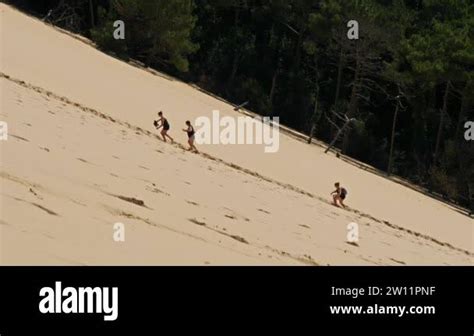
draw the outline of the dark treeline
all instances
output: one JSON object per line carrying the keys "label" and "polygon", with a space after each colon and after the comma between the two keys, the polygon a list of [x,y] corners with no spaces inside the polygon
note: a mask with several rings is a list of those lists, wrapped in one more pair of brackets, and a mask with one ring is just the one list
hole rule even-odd
{"label": "dark treeline", "polygon": [[[190,81],[237,104],[249,101],[249,108],[262,115],[279,116],[281,123],[326,141],[332,140],[349,117],[355,119],[335,144],[343,153],[370,164],[391,174],[397,174],[461,204],[471,206],[474,189],[474,146],[464,139],[466,121],[473,120],[474,84],[474,6],[470,0],[197,0],[42,0],[17,0],[9,2],[44,16],[50,11],[50,22],[90,37],[103,49],[125,59],[132,58],[185,80]],[[113,38],[114,20],[125,21],[126,39],[117,41]],[[355,19],[359,24],[359,39],[349,40],[347,22]]]}

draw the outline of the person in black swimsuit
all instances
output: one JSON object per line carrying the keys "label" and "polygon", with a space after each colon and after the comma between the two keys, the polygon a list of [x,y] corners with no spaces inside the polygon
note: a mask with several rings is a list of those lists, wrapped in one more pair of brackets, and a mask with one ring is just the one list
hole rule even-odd
{"label": "person in black swimsuit", "polygon": [[339,182],[335,183],[336,190],[330,194],[333,196],[333,204],[336,206],[338,206],[338,202],[339,202],[341,206],[345,208],[346,207],[343,202],[347,195],[347,191],[345,188],[341,187]]}
{"label": "person in black swimsuit", "polygon": [[188,143],[190,147],[189,150],[194,150],[194,152],[199,153],[197,149],[194,144],[195,138],[195,132],[193,126],[192,126],[190,121],[186,121],[186,124],[187,128],[182,130],[187,133],[188,137]]}
{"label": "person in black swimsuit", "polygon": [[154,124],[157,129],[163,128],[161,132],[162,137],[165,142],[167,141],[166,139],[167,137],[172,141],[170,142],[174,142],[174,139],[166,133],[169,131],[170,127],[170,125],[167,119],[163,116],[163,112],[161,110],[158,114],[159,118]]}

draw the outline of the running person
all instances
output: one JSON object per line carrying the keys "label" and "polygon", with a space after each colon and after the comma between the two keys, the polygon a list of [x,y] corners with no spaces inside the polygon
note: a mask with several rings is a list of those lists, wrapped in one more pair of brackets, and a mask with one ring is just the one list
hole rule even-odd
{"label": "running person", "polygon": [[163,128],[161,132],[162,137],[165,142],[167,141],[166,139],[167,137],[172,141],[170,142],[174,142],[174,139],[166,133],[170,130],[170,125],[167,119],[163,116],[163,112],[161,110],[158,114],[159,118],[156,122],[155,120],[155,125],[158,131],[161,128]]}
{"label": "running person", "polygon": [[336,206],[338,206],[338,202],[339,202],[341,206],[345,208],[346,207],[343,202],[347,195],[347,191],[345,188],[341,187],[339,182],[335,183],[336,190],[330,194],[333,195],[333,204]]}
{"label": "running person", "polygon": [[187,133],[188,137],[188,143],[190,147],[189,150],[194,150],[196,154],[197,153],[200,153],[199,152],[195,146],[194,144],[195,138],[195,132],[193,126],[192,126],[190,121],[186,121],[186,124],[187,128],[182,130]]}

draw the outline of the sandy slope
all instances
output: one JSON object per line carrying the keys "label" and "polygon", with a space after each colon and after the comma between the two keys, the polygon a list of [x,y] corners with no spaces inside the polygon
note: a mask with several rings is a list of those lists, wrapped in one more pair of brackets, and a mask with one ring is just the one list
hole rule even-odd
{"label": "sandy slope", "polygon": [[[178,81],[150,74],[105,55],[92,47],[1,4],[1,119],[9,123],[10,139],[0,143],[1,166],[0,181],[0,261],[5,264],[352,264],[472,264],[474,260],[474,221],[438,201],[328,155],[319,146],[310,146],[282,134],[280,141],[280,151],[276,154],[263,154],[263,146],[207,146],[200,148],[209,155],[195,155],[156,139],[150,122],[159,108],[164,110],[172,124],[174,136],[184,143],[184,136],[178,131],[185,120],[211,114],[216,108],[223,115],[237,116],[230,106]],[[349,187],[351,211],[337,209],[326,202],[334,180],[339,180]],[[351,222],[360,224],[360,246],[346,244],[346,225]],[[126,225],[126,241],[118,244],[112,240],[113,226],[117,221]],[[144,207],[130,202],[130,197],[143,201]]]}

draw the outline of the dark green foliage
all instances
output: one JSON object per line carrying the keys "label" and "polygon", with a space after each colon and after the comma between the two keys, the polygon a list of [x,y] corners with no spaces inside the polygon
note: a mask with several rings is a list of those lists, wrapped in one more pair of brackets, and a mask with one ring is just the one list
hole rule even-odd
{"label": "dark green foliage", "polygon": [[[196,18],[193,14],[195,4],[190,0],[157,1],[129,0],[111,0],[109,12],[99,11],[103,14],[99,18],[100,24],[97,28],[92,30],[92,37],[100,47],[114,51],[121,55],[127,55],[142,61],[151,66],[173,66],[181,72],[187,72],[189,68],[188,56],[198,50],[198,44],[192,42],[190,38],[196,22]],[[125,40],[115,40],[113,34],[114,29],[113,24],[117,20],[122,20],[125,25]]]}

